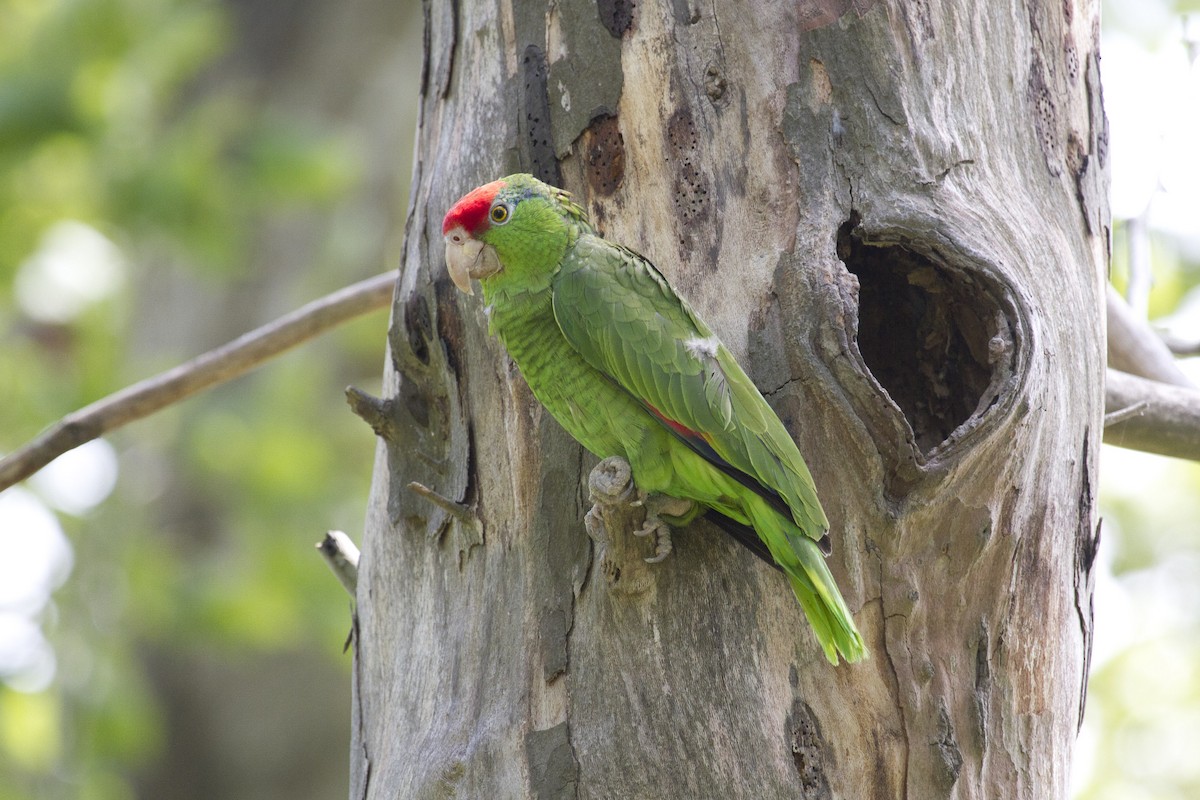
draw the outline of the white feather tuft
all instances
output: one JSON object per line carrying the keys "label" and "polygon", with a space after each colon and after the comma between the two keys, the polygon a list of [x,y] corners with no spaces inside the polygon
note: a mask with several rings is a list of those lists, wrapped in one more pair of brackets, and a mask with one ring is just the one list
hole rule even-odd
{"label": "white feather tuft", "polygon": [[714,336],[704,338],[694,337],[685,341],[684,344],[685,348],[690,355],[696,359],[700,359],[704,357],[712,358],[716,357],[719,344],[719,340]]}

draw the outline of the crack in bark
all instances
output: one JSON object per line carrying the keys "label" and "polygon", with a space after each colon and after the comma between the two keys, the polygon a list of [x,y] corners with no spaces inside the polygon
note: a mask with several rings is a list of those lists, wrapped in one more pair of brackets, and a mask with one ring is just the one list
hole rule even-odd
{"label": "crack in bark", "polygon": [[803,379],[799,377],[793,377],[776,387],[769,390],[760,390],[764,397],[772,397],[779,392],[795,383],[802,381]]}
{"label": "crack in bark", "polygon": [[718,16],[716,2],[712,0],[710,6],[712,10],[713,22],[713,26],[715,30],[719,56],[723,67],[725,62],[725,54]]}
{"label": "crack in bark", "polygon": [[878,598],[881,619],[882,637],[882,647],[892,684],[891,688],[896,708],[899,713],[899,726],[903,739],[904,750],[901,798],[908,799],[908,774],[911,755],[911,746],[908,733],[905,711],[901,696],[899,675],[888,644],[888,620],[903,614],[886,614],[882,587],[885,586],[882,556],[877,547],[871,548],[876,558],[878,569],[878,584],[880,588],[880,594]]}
{"label": "crack in bark", "polygon": [[361,638],[359,632],[359,619],[356,611],[352,616],[351,634],[354,647],[353,665],[354,677],[354,699],[356,707],[357,727],[356,733],[359,744],[360,756],[363,766],[361,789],[358,797],[363,800],[367,797],[371,776],[371,762],[365,729],[365,717],[362,693]]}
{"label": "crack in bark", "polygon": [[451,29],[450,33],[451,39],[448,56],[446,75],[440,90],[440,98],[445,99],[448,95],[453,75],[459,41],[459,0],[450,0],[451,12]]}
{"label": "crack in bark", "polygon": [[870,84],[866,83],[864,87],[870,96],[874,105],[881,115],[893,124],[899,127],[905,127],[905,121],[896,119],[892,116],[884,109]]}
{"label": "crack in bark", "polygon": [[976,163],[974,158],[964,158],[948,165],[935,176],[933,180],[926,180],[918,181],[918,185],[925,186],[934,186],[942,182],[951,172],[959,167],[966,165],[972,165]]}

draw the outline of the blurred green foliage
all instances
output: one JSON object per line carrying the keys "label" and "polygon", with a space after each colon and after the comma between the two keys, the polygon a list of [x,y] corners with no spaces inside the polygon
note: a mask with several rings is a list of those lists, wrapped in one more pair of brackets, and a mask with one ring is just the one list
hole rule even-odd
{"label": "blurred green foliage", "polygon": [[[55,419],[108,393],[190,357],[325,292],[387,268],[381,246],[321,225],[360,187],[368,169],[353,131],[304,106],[271,102],[232,54],[239,34],[231,5],[201,0],[0,0],[0,451],[11,451]],[[283,664],[323,664],[334,680],[317,690],[333,697],[339,717],[312,724],[334,728],[334,741],[348,740],[350,659],[340,651],[350,625],[350,602],[312,548],[327,528],[361,529],[373,464],[374,436],[345,409],[341,389],[352,382],[374,391],[381,371],[386,318],[381,313],[351,324],[254,374],[112,435],[119,457],[118,487],[108,500],[82,516],[58,515],[75,549],[74,571],[41,619],[58,661],[55,679],[44,691],[24,692],[0,684],[0,800],[35,797],[130,798],[153,784],[154,763],[175,746],[160,656],[200,662],[223,654],[253,673],[257,654],[283,655]],[[66,320],[37,319],[20,302],[21,275],[55,223],[81,221],[115,242],[123,259],[121,287]],[[259,265],[264,239],[304,227],[318,240],[300,261]],[[346,749],[334,747],[324,757],[344,787]]]}

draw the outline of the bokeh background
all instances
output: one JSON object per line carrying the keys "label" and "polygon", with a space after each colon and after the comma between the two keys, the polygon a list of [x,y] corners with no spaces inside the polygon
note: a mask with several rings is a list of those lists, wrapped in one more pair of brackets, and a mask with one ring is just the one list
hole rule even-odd
{"label": "bokeh background", "polygon": [[[346,284],[397,267],[404,228],[422,49],[421,3],[384,0],[0,0],[0,450],[11,450],[65,413],[219,344]],[[348,792],[351,660],[341,651],[350,625],[350,601],[312,547],[329,527],[361,536],[376,439],[342,399],[348,383],[379,394],[388,314],[379,311],[289,354],[260,371],[170,409],[62,458],[39,476],[0,497],[0,798],[331,798]]]}
{"label": "bokeh background", "polygon": [[[406,212],[423,30],[419,0],[0,0],[0,452],[13,449],[71,410],[202,352],[329,291],[398,265]],[[348,383],[378,393],[387,319],[381,311],[293,352],[259,371],[73,452],[21,486],[0,494],[0,799],[319,798],[344,796],[348,783],[350,658],[341,651],[349,626],[349,600],[311,547],[328,527],[361,533],[375,445],[370,429],[346,410],[341,391]],[[1200,798],[1200,465],[1104,447],[1101,469],[1103,527],[1092,682],[1075,765],[1077,800]],[[1114,283],[1176,343],[1200,343],[1200,12],[1200,0],[1111,0],[1104,4],[1102,64],[1113,168]],[[1182,365],[1200,382],[1200,358]]]}

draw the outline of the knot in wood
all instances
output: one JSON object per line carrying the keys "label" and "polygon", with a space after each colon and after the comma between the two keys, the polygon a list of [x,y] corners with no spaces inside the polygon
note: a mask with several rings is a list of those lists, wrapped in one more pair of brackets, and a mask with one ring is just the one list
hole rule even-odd
{"label": "knot in wood", "polygon": [[589,474],[589,489],[592,502],[603,505],[612,505],[627,504],[632,500],[634,492],[631,470],[627,461],[619,456],[605,458]]}

